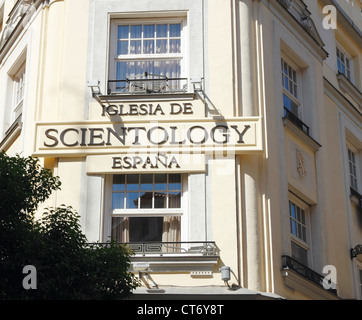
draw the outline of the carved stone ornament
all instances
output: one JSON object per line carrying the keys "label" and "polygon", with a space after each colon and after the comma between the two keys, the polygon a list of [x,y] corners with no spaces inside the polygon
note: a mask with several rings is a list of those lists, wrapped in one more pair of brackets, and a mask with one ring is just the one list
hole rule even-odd
{"label": "carved stone ornament", "polygon": [[302,152],[297,149],[296,151],[297,169],[300,178],[303,179],[307,174],[304,163],[304,158]]}
{"label": "carved stone ornament", "polygon": [[278,1],[285,9],[289,10],[292,4],[292,0],[278,0]]}
{"label": "carved stone ornament", "polygon": [[13,32],[16,28],[24,16],[28,14],[29,12],[34,11],[33,5],[35,1],[36,0],[23,0],[18,3],[17,2],[16,8],[14,8],[12,12],[4,29],[2,36],[0,40],[0,49],[3,47],[6,42],[11,36]]}

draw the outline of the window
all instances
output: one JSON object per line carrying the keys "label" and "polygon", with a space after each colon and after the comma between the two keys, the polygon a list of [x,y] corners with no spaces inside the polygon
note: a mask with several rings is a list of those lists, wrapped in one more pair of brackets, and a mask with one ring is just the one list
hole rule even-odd
{"label": "window", "polygon": [[24,55],[18,59],[16,63],[8,70],[8,81],[6,99],[6,109],[5,113],[4,124],[5,134],[7,134],[9,130],[13,128],[16,123],[20,122],[23,110],[25,91],[25,79],[26,75],[25,71],[26,69],[25,52]]}
{"label": "window", "polygon": [[309,249],[308,240],[308,221],[307,208],[303,208],[295,203],[296,201],[289,200],[289,218],[291,239],[291,245],[292,257],[298,261],[308,267],[308,253]]}
{"label": "window", "polygon": [[349,171],[350,183],[350,187],[356,191],[359,191],[358,180],[358,155],[357,150],[355,150],[352,146],[348,146],[347,148],[348,152],[348,159]]}
{"label": "window", "polygon": [[336,49],[337,59],[337,63],[338,71],[344,75],[351,81],[352,81],[352,59],[348,57],[346,53],[342,50],[337,47]]}
{"label": "window", "polygon": [[139,21],[141,22],[118,20],[114,21],[112,28],[112,40],[111,49],[114,53],[114,64],[110,66],[110,77],[116,80],[112,87],[112,91],[125,91],[147,93],[155,93],[182,89],[182,87],[186,82],[180,79],[184,73],[184,55],[185,47],[183,39],[184,30],[184,22],[179,19],[159,19],[155,21]]}
{"label": "window", "polygon": [[164,242],[179,242],[181,239],[181,223],[182,207],[181,203],[182,191],[181,174],[129,174],[127,175],[114,175],[112,186],[112,238],[119,242],[147,242],[151,241]]}
{"label": "window", "polygon": [[299,114],[298,108],[300,104],[298,97],[298,76],[296,68],[293,67],[283,59],[281,59],[282,82],[283,88],[283,107],[290,111],[295,115],[298,116]]}
{"label": "window", "polygon": [[15,75],[13,78],[13,99],[12,108],[13,118],[12,120],[14,121],[21,115],[24,95],[25,83],[25,65],[23,65]]}

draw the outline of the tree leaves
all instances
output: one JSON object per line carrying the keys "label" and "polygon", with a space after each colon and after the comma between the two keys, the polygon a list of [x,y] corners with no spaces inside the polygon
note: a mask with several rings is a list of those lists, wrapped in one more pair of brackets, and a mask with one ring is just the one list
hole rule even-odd
{"label": "tree leaves", "polygon": [[[131,252],[125,247],[112,242],[105,244],[88,244],[86,237],[82,232],[78,213],[68,206],[63,205],[57,208],[47,208],[40,220],[33,219],[39,204],[47,199],[52,191],[60,189],[61,184],[58,177],[53,177],[51,171],[41,167],[39,161],[33,158],[9,157],[2,152],[0,157],[0,299],[64,299],[68,300],[79,299],[124,299],[132,294],[132,290],[139,286],[139,282],[132,273],[128,273]],[[21,272],[26,265],[31,265],[35,267],[37,272],[37,288],[33,290],[25,290],[21,284],[25,275]]]}

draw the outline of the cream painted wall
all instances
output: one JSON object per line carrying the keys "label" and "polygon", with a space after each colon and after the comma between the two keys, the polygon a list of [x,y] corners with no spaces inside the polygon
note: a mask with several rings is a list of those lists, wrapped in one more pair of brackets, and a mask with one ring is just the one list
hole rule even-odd
{"label": "cream painted wall", "polygon": [[[84,101],[86,93],[89,89],[86,86],[86,61],[88,38],[88,0],[72,0],[70,1],[59,1],[52,3],[49,7],[45,9],[44,26],[44,45],[43,49],[45,53],[42,65],[43,69],[42,87],[39,120],[45,121],[49,120],[66,121],[78,120],[84,118]],[[51,96],[48,92],[52,92]]]}

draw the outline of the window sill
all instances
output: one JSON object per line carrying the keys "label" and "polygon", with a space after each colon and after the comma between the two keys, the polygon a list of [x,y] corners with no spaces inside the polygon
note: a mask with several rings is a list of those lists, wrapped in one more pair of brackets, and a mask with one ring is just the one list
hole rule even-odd
{"label": "window sill", "polygon": [[362,94],[360,90],[356,87],[354,85],[344,74],[340,73],[337,74],[337,79],[339,83],[340,88],[344,94],[345,93],[346,93],[352,97],[361,108],[362,102]]}

